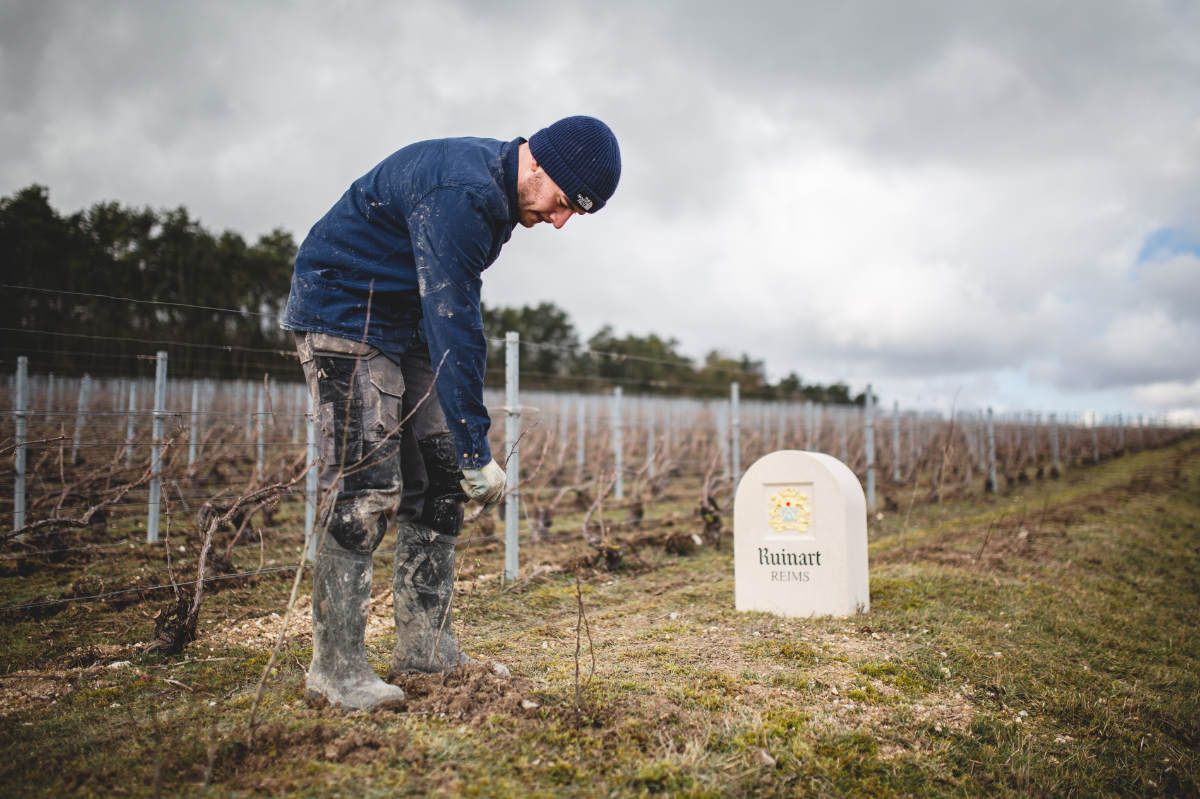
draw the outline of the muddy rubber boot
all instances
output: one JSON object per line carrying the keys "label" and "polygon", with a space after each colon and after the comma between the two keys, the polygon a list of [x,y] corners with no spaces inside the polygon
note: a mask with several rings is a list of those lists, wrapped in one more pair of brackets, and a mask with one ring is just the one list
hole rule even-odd
{"label": "muddy rubber boot", "polygon": [[470,659],[460,650],[452,630],[451,598],[453,586],[454,548],[457,537],[439,533],[427,526],[417,523],[399,524],[393,587],[397,642],[389,674],[391,678],[407,672],[445,672],[470,663]]}
{"label": "muddy rubber boot", "polygon": [[341,547],[329,537],[325,538],[316,559],[313,588],[313,659],[306,677],[307,698],[314,703],[326,702],[330,705],[350,710],[368,710],[385,707],[401,707],[405,696],[402,689],[384,682],[369,665],[365,652],[365,632],[372,580],[372,555],[352,552]]}

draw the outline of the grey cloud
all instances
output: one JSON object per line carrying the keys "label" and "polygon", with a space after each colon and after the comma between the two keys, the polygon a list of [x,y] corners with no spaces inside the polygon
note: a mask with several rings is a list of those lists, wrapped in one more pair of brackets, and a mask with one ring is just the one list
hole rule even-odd
{"label": "grey cloud", "polygon": [[[1136,267],[1136,280],[1143,288],[1147,297],[1155,304],[1166,308],[1177,318],[1200,324],[1200,255],[1181,254],[1166,259],[1151,261]],[[1200,341],[1196,341],[1197,346],[1200,350]]]}
{"label": "grey cloud", "polygon": [[1200,9],[1186,3],[755,3],[679,2],[562,4],[552,9],[533,3],[9,3],[0,14],[0,193],[36,180],[50,185],[53,202],[69,210],[102,199],[189,207],[208,224],[255,234],[280,224],[301,236],[355,176],[407,141],[441,135],[523,136],[560,115],[591,112],[608,120],[621,138],[626,171],[614,202],[598,218],[573,221],[565,232],[519,230],[484,284],[488,302],[514,303],[552,300],[568,308],[586,335],[607,320],[624,329],[678,336],[693,355],[714,348],[766,356],[773,372],[948,386],[961,379],[982,387],[998,371],[1027,373],[1049,392],[1196,379],[1200,364],[1169,337],[1195,335],[1200,279],[1187,259],[1144,265],[1129,278],[1143,236],[1200,218]]}

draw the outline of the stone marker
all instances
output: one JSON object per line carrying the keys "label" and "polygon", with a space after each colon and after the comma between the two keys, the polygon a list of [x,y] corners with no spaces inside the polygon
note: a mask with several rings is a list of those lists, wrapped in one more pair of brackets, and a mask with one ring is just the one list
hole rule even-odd
{"label": "stone marker", "polygon": [[869,596],[865,499],[859,480],[845,464],[831,456],[809,451],[783,450],[762,457],[745,472],[736,491],[734,510],[735,597],[737,611],[759,610],[785,616],[846,615],[869,611]]}

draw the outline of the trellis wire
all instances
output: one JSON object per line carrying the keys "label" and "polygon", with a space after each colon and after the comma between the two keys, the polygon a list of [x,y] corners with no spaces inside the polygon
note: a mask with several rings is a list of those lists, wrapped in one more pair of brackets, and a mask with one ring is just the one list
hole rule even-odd
{"label": "trellis wire", "polygon": [[[140,423],[148,414],[152,420],[151,465],[153,476],[147,492],[147,541],[156,541],[164,464],[161,451],[167,422],[179,426],[172,435],[188,438],[188,467],[196,465],[204,423],[244,421],[243,441],[215,438],[213,446],[224,452],[254,449],[254,475],[262,479],[269,454],[297,447],[298,420],[304,416],[306,427],[306,536],[310,537],[316,519],[308,519],[310,506],[315,511],[314,465],[316,461],[311,394],[300,387],[280,392],[268,378],[261,381],[167,381],[167,352],[156,355],[155,402],[150,414],[140,411],[136,400],[142,381],[135,379],[97,381],[87,374],[80,380],[48,374],[42,378],[46,421],[67,413],[56,410],[56,398],[68,399],[73,385],[79,391],[70,453],[73,464],[88,450],[123,445],[125,463],[134,462]],[[609,406],[615,498],[624,499],[626,448],[636,456],[644,441],[644,473],[652,478],[659,467],[658,452],[669,451],[676,428],[701,422],[715,426],[726,474],[734,480],[740,475],[743,455],[760,451],[772,440],[776,448],[794,442],[811,449],[840,447],[840,453],[865,480],[873,509],[881,454],[877,450],[877,406],[872,387],[868,386],[865,407],[824,407],[811,403],[743,402],[738,384],[731,384],[728,401],[687,398],[624,397],[622,385],[614,386]],[[512,390],[504,404],[508,421],[516,426],[506,437],[510,450],[505,539],[513,542],[512,555],[506,554],[506,577],[514,578],[518,571],[519,491],[519,445],[522,410],[538,404],[559,415],[557,429],[566,453],[570,428],[568,415],[574,407],[576,475],[582,483],[588,464],[588,408],[598,401],[597,395],[551,394],[553,401],[541,402],[534,391],[522,396],[519,390],[519,338],[506,336],[506,357],[511,349]],[[1078,419],[1028,413],[1007,415],[1005,424],[1022,459],[1043,461],[1048,451],[1052,475],[1063,469],[1063,441],[1069,450]],[[29,508],[24,496],[29,412],[34,396],[27,355],[18,357],[14,384],[14,530],[28,522]],[[883,446],[884,463],[891,466],[892,482],[900,483],[905,455],[901,433],[907,427],[909,480],[915,475],[917,450],[928,446],[939,418],[902,410],[893,402],[891,447]],[[986,414],[960,414],[956,434],[970,453],[970,466],[986,467],[989,490],[996,491],[998,470],[994,413],[989,408]],[[1127,444],[1144,445],[1151,427],[1143,416],[1118,415],[1089,421],[1092,461],[1101,459],[1100,428],[1109,429],[1120,451]],[[197,478],[193,489],[177,494],[181,498],[203,500],[206,481]],[[104,435],[94,422],[108,418],[112,428],[124,421],[123,433]],[[599,405],[593,435],[603,433],[603,405]],[[224,406],[206,406],[205,398],[223,393]],[[190,411],[174,410],[187,394],[190,388]],[[1087,439],[1076,436],[1075,463]],[[832,436],[825,434],[823,421],[832,414]],[[283,438],[278,437],[280,420],[287,420]],[[643,435],[623,436],[626,429]]]}

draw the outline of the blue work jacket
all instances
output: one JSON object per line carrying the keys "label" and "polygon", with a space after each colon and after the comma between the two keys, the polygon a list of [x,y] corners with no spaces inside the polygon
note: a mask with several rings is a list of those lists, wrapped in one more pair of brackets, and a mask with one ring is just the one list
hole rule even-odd
{"label": "blue work jacket", "polygon": [[491,421],[482,397],[487,351],[480,306],[481,273],[495,260],[518,220],[516,184],[520,138],[509,142],[478,138],[454,138],[418,142],[397,151],[355,182],[310,231],[298,250],[288,303],[280,324],[284,329],[324,333],[369,343],[396,362],[412,346],[427,346],[433,370],[437,370],[437,392],[463,468],[481,468],[492,459],[487,437]]}

